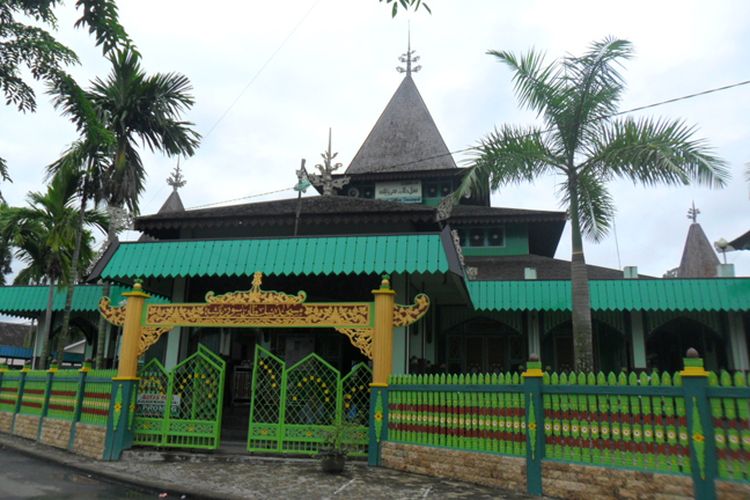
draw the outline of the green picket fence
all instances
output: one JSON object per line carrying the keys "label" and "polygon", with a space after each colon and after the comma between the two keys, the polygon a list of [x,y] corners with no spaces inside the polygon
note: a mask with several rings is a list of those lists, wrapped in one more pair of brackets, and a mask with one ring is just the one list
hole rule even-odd
{"label": "green picket fence", "polygon": [[[373,404],[377,416],[380,401],[386,401],[386,409],[380,417],[383,421],[371,434],[371,448],[373,439],[470,451],[527,457],[528,493],[541,494],[541,461],[557,461],[692,476],[698,498],[715,498],[714,479],[750,483],[750,374],[724,372],[702,376],[661,373],[585,373],[541,374],[539,360],[528,363],[537,375],[526,378],[517,374],[461,375],[394,375]],[[686,358],[686,366],[702,367],[702,359]]]}
{"label": "green picket fence", "polygon": [[[517,456],[526,456],[526,430],[525,397],[522,391],[520,374],[485,374],[392,376],[389,392],[389,415],[388,419],[389,441],[446,447],[469,451],[491,452]],[[422,390],[429,385],[430,390]]]}
{"label": "green picket fence", "polygon": [[50,391],[47,409],[47,417],[69,421],[73,421],[76,409],[78,393],[81,379],[79,370],[58,370],[51,379]]}
{"label": "green picket fence", "polygon": [[109,415],[112,384],[112,377],[116,375],[116,370],[9,370],[0,372],[0,411],[9,413],[44,417],[105,426]]}
{"label": "green picket fence", "polygon": [[20,371],[7,371],[2,374],[2,379],[0,379],[0,411],[4,412],[13,413],[16,411],[17,404],[19,396],[19,390],[21,386],[22,374]]}

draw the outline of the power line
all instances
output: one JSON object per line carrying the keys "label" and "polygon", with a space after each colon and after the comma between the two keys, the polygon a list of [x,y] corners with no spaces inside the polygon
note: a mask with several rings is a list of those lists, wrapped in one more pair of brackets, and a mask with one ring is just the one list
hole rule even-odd
{"label": "power line", "polygon": [[[621,111],[599,118],[600,119],[606,119],[630,113],[690,99],[746,85],[750,85],[750,80],[745,80],[739,82],[694,93],[641,106],[636,107]],[[464,148],[421,158],[391,165],[381,171],[386,172],[396,168],[441,158],[478,149],[477,146],[470,146]],[[252,195],[189,208],[192,209],[204,208],[246,199],[292,190],[292,187],[282,189],[259,194]],[[553,128],[548,128],[539,133],[548,133],[554,130]],[[519,137],[527,137],[535,134],[539,132],[533,132]]]}
{"label": "power line", "polygon": [[[698,92],[641,106],[635,107],[598,118],[600,120],[611,118],[634,112],[639,111],[694,98],[750,84],[750,80],[745,80],[739,82]],[[441,158],[478,149],[477,145],[469,147],[418,159],[392,165],[382,170],[387,172],[396,168]],[[552,132],[555,128],[548,128],[537,132],[533,132],[519,136],[518,138],[524,138],[538,133],[543,134]]]}
{"label": "power line", "polygon": [[237,198],[216,202],[192,207],[188,207],[188,210],[198,209],[210,207],[223,204],[228,203],[259,197],[265,196],[282,192],[292,190],[294,189],[294,186],[276,190],[262,193],[249,195]]}
{"label": "power line", "polygon": [[316,0],[302,17],[287,35],[281,43],[271,55],[266,60],[248,82],[237,96],[227,108],[219,117],[204,135],[204,139],[208,137],[239,101],[244,94],[260,75],[296,32],[308,17],[321,0]]}

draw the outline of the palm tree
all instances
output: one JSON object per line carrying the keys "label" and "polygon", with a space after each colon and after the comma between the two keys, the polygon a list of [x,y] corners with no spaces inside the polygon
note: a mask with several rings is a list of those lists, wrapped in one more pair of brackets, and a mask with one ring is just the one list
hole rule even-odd
{"label": "palm tree", "polygon": [[[15,249],[15,254],[26,266],[15,279],[15,284],[45,284],[49,286],[48,302],[45,317],[45,328],[42,352],[40,356],[41,368],[45,368],[49,350],[52,314],[52,304],[55,286],[72,286],[70,271],[74,247],[74,237],[78,229],[79,221],[78,211],[75,206],[79,182],[79,173],[68,170],[61,170],[59,174],[53,178],[46,193],[33,192],[28,195],[29,207],[3,207],[0,211],[0,234],[2,241]],[[87,265],[93,255],[92,247],[93,237],[89,230],[84,230],[82,250],[78,255],[82,265]],[[84,214],[84,224],[88,227],[97,227],[102,230],[109,223],[105,215],[96,211],[89,211]],[[60,351],[64,346],[64,336],[60,342]]]}
{"label": "palm tree", "polygon": [[[88,188],[82,190],[82,207],[89,200],[101,199],[116,210],[126,207],[133,215],[139,212],[139,196],[143,192],[146,173],[139,152],[139,142],[153,151],[159,150],[169,156],[194,154],[199,144],[200,135],[191,128],[193,124],[180,119],[181,114],[194,105],[189,78],[176,73],[159,73],[149,76],[142,70],[139,53],[127,47],[110,55],[112,70],[106,80],[96,79],[85,94],[86,100],[96,111],[104,126],[113,138],[112,143],[99,133],[106,140],[98,142],[87,129],[85,121],[78,118],[82,108],[79,102],[62,95],[56,102],[66,115],[71,116],[84,136],[57,162],[49,168],[52,173],[65,165],[76,164],[82,166],[87,173],[85,178],[89,179]],[[101,319],[99,325],[97,348],[97,367],[102,367],[104,338],[106,323]],[[68,304],[73,298],[68,295],[63,320],[63,332],[67,331],[70,314]],[[107,232],[107,244],[114,242],[118,229],[111,224]],[[104,295],[109,294],[109,285],[105,284]],[[72,273],[77,276],[77,269]]]}
{"label": "palm tree", "polygon": [[508,52],[489,51],[512,70],[516,95],[522,105],[538,113],[545,128],[503,126],[484,138],[478,147],[478,155],[459,191],[497,189],[502,185],[529,181],[546,174],[556,174],[560,179],[558,195],[570,218],[572,246],[571,273],[573,305],[572,321],[576,369],[589,371],[593,368],[592,333],[589,290],[582,235],[599,242],[607,233],[616,207],[605,184],[615,178],[628,179],[647,186],[658,184],[687,184],[692,180],[714,187],[722,187],[729,177],[723,161],[715,156],[705,141],[693,138],[694,129],[677,120],[620,117],[617,112],[625,84],[618,70],[624,60],[632,56],[631,44],[624,40],[608,38],[592,44],[588,52],[579,57],[569,56],[547,65],[542,55],[532,50],[521,57]]}

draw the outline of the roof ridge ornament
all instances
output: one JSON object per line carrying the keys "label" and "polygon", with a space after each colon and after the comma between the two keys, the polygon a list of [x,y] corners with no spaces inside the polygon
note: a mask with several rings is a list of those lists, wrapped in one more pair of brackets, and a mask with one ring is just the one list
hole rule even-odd
{"label": "roof ridge ornament", "polygon": [[166,181],[168,185],[172,186],[172,187],[175,192],[186,184],[186,181],[184,177],[180,168],[180,161],[178,157],[177,165],[170,174]]}
{"label": "roof ridge ornament", "polygon": [[419,61],[420,57],[414,55],[416,51],[411,49],[410,40],[410,25],[409,23],[408,32],[408,37],[407,52],[403,54],[399,57],[400,62],[406,64],[406,68],[400,67],[402,66],[397,66],[396,70],[400,73],[406,73],[408,77],[413,72],[418,72],[422,67],[421,65],[417,65],[412,68],[412,63],[415,63]]}
{"label": "roof ridge ornament", "polygon": [[326,151],[320,155],[323,159],[323,164],[316,164],[315,166],[320,172],[320,174],[311,174],[307,176],[311,183],[317,186],[322,186],[323,196],[329,196],[334,194],[334,189],[339,189],[349,183],[350,177],[344,177],[334,180],[332,176],[333,172],[342,167],[343,163],[333,163],[333,160],[338,156],[338,152],[334,153],[332,151],[331,128],[329,128],[328,147]]}

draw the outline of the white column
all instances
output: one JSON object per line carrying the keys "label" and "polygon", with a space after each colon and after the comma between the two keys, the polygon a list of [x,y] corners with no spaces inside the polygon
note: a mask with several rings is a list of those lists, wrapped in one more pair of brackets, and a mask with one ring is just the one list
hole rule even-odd
{"label": "white column", "polygon": [[734,370],[750,370],[750,365],[748,358],[748,351],[743,322],[742,314],[737,312],[728,312],[728,324],[729,342],[732,360],[732,366]]}
{"label": "white column", "polygon": [[636,369],[646,369],[645,336],[642,311],[630,311],[631,325],[631,339],[633,366]]}
{"label": "white column", "polygon": [[527,317],[527,335],[528,353],[529,355],[534,354],[541,358],[541,339],[540,330],[539,311],[529,311]]}
{"label": "white column", "polygon": [[[408,328],[404,327],[397,327],[393,329],[392,374],[398,375],[407,373],[408,365],[408,361],[410,356],[409,349]],[[404,275],[393,275],[391,281],[391,288],[396,291],[395,302],[401,304],[407,303],[406,294],[407,281]]]}
{"label": "white column", "polygon": [[[167,333],[167,346],[164,363],[165,370],[170,370],[176,366],[181,356],[180,347],[182,336],[182,327],[176,327]],[[185,302],[185,278],[176,278],[174,282],[174,287],[171,302]]]}

